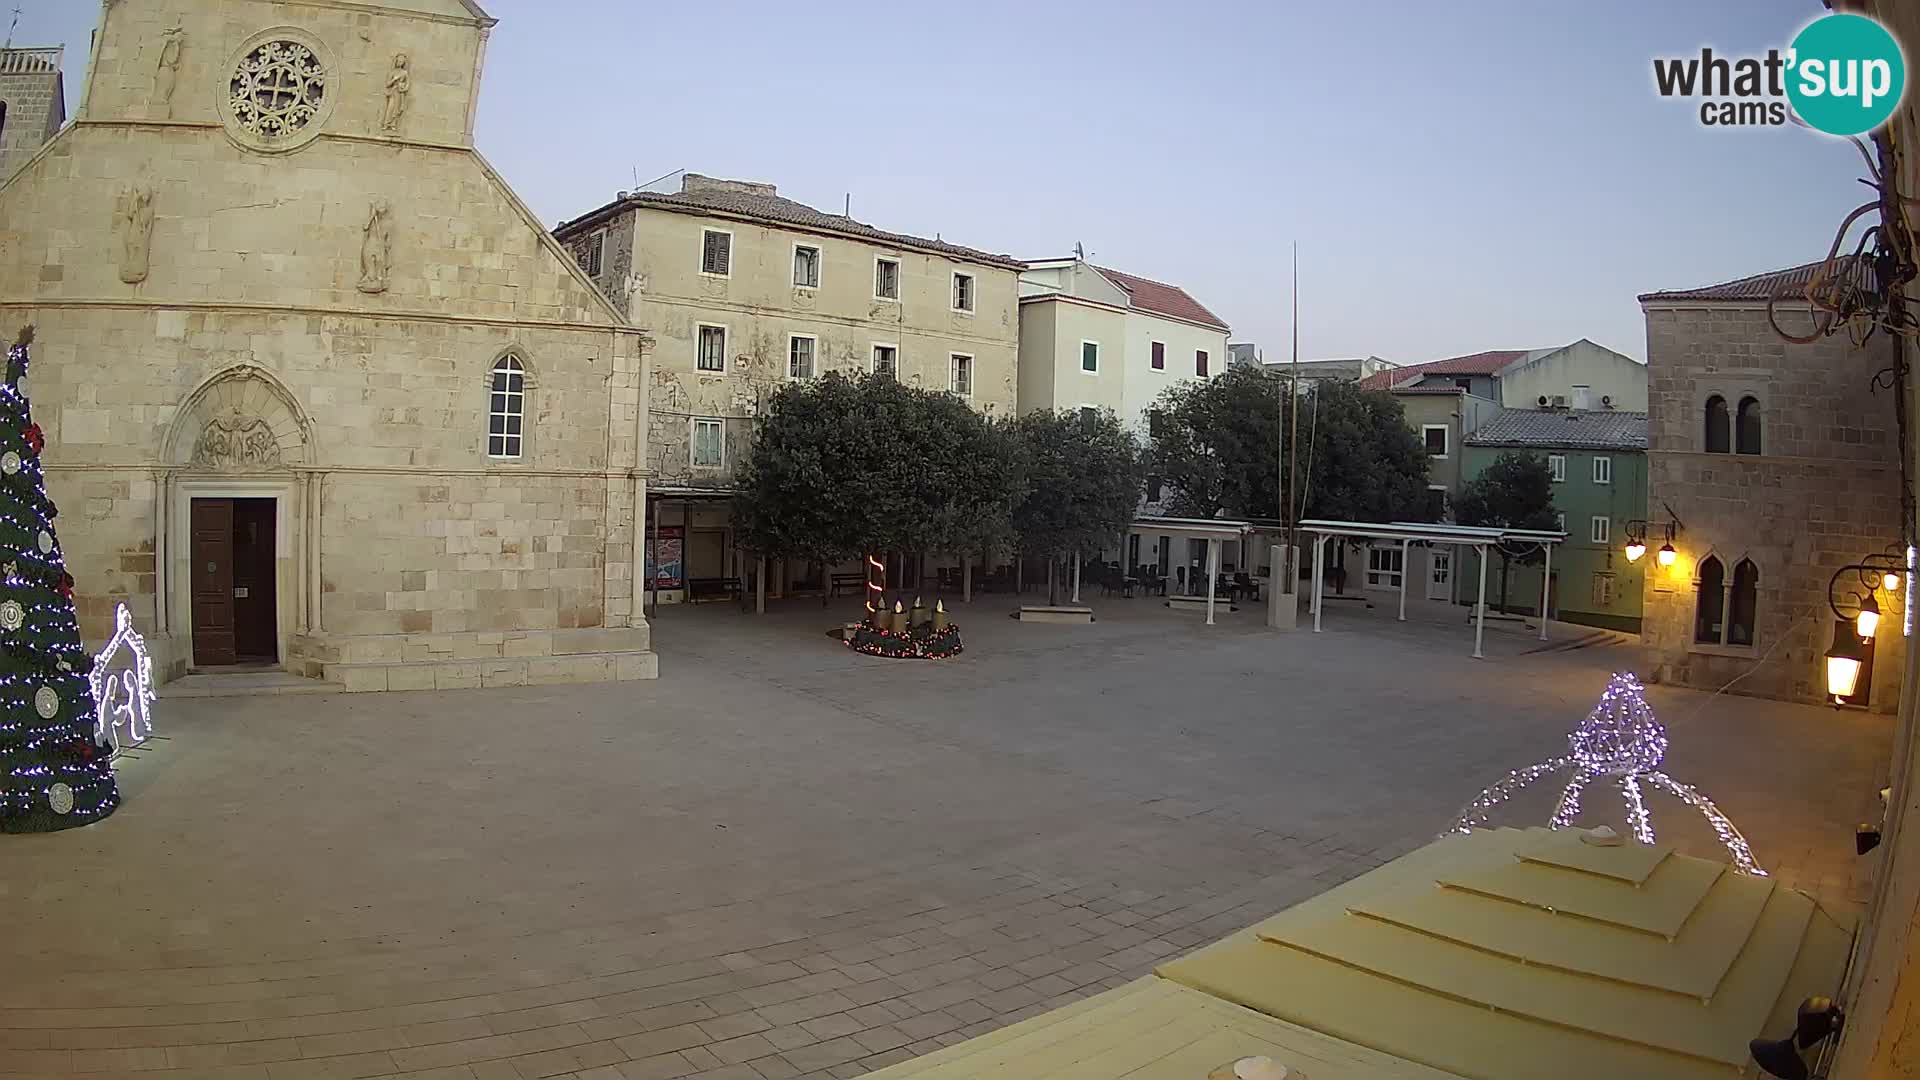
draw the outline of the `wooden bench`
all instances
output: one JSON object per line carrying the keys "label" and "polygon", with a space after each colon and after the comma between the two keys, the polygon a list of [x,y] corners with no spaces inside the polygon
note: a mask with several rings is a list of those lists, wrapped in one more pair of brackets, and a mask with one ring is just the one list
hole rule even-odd
{"label": "wooden bench", "polygon": [[689,601],[737,598],[743,589],[740,579],[733,577],[709,577],[707,578],[689,578],[687,584]]}
{"label": "wooden bench", "polygon": [[864,590],[867,582],[867,575],[860,573],[833,573],[831,577],[830,595],[838,596],[843,588],[847,590],[856,592]]}

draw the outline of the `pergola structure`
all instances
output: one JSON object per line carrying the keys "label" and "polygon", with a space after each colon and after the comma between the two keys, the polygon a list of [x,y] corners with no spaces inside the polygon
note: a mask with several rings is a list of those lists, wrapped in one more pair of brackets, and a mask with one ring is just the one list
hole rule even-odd
{"label": "pergola structure", "polygon": [[1131,523],[1130,530],[1153,533],[1176,539],[1199,539],[1207,542],[1205,625],[1215,625],[1215,596],[1220,564],[1220,546],[1223,541],[1243,541],[1253,530],[1249,522],[1237,520],[1163,517],[1138,517]]}
{"label": "pergola structure", "polygon": [[1478,592],[1474,611],[1475,631],[1473,658],[1484,658],[1483,647],[1487,558],[1487,547],[1505,544],[1539,544],[1545,552],[1547,562],[1543,570],[1539,637],[1544,641],[1547,636],[1547,618],[1553,545],[1566,541],[1567,533],[1556,530],[1534,530],[1463,526],[1443,523],[1378,523],[1309,519],[1298,522],[1299,531],[1313,537],[1313,579],[1310,605],[1315,633],[1321,632],[1326,541],[1334,538],[1375,541],[1399,541],[1401,549],[1399,621],[1406,621],[1406,586],[1410,575],[1409,550],[1414,543],[1476,548],[1479,560]]}

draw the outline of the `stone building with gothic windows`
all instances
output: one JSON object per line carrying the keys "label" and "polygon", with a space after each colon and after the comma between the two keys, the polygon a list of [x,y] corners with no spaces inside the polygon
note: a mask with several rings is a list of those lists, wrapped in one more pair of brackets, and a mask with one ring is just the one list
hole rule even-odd
{"label": "stone building with gothic windows", "polygon": [[[1878,335],[1859,348],[1843,333],[1802,345],[1785,341],[1768,322],[1767,297],[1802,295],[1817,263],[1700,288],[1641,295],[1648,331],[1648,485],[1643,636],[1649,680],[1760,696],[1815,703],[1827,701],[1824,656],[1833,641],[1836,619],[1828,597],[1837,571],[1870,555],[1892,553],[1903,561],[1898,427],[1892,393],[1874,384],[1894,363],[1896,344]],[[1873,590],[1883,615],[1859,689],[1848,703],[1890,713],[1899,700],[1906,650],[1904,588]],[[1863,581],[1856,575],[1841,575],[1836,600],[1844,612],[1854,612]],[[1782,324],[1801,335],[1809,333],[1805,300],[1780,307]],[[1675,558],[1662,567],[1656,553],[1670,538]]]}
{"label": "stone building with gothic windows", "polygon": [[37,326],[32,403],[47,434],[46,469],[87,637],[108,637],[116,601],[127,601],[163,675],[256,662],[366,690],[643,678],[656,672],[646,623],[633,600],[647,424],[642,333],[618,313],[472,146],[481,55],[494,21],[469,0],[107,0],[73,122],[0,187],[0,327]]}

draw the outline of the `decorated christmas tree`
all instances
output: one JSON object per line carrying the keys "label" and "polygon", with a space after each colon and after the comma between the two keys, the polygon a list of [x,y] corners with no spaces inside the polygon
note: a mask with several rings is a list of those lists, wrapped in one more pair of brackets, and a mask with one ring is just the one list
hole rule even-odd
{"label": "decorated christmas tree", "polygon": [[96,716],[88,678],[91,663],[80,638],[72,595],[73,579],[67,574],[51,523],[58,511],[46,493],[38,456],[45,442],[29,411],[27,370],[33,330],[25,328],[9,350],[4,385],[0,385],[0,832],[50,831],[87,824],[107,816],[120,801],[107,753],[96,742]]}

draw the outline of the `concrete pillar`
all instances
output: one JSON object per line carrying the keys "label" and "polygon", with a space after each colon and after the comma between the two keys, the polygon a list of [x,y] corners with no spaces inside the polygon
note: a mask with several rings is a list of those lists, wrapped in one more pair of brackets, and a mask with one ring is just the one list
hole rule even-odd
{"label": "concrete pillar", "polygon": [[1272,571],[1269,584],[1267,623],[1269,628],[1291,630],[1297,626],[1297,594],[1294,583],[1286,573],[1283,564],[1284,550],[1281,545],[1271,545],[1270,550]]}
{"label": "concrete pillar", "polygon": [[1478,595],[1475,608],[1475,637],[1473,658],[1484,658],[1483,649],[1483,642],[1488,553],[1484,544],[1479,544],[1477,548],[1479,563]]}
{"label": "concrete pillar", "polygon": [[1072,570],[1072,603],[1080,605],[1081,599],[1080,592],[1081,582],[1082,560],[1081,555],[1075,554]]}
{"label": "concrete pillar", "polygon": [[1410,554],[1410,540],[1403,539],[1401,547],[1402,560],[1401,561],[1398,621],[1406,621],[1407,584],[1411,573]]}
{"label": "concrete pillar", "polygon": [[764,554],[759,556],[756,577],[756,614],[764,614],[766,607],[768,560]]}
{"label": "concrete pillar", "polygon": [[1220,550],[1221,542],[1216,538],[1209,538],[1206,579],[1206,625],[1215,625],[1215,604],[1216,582],[1220,560]]}
{"label": "concrete pillar", "polygon": [[1321,632],[1321,611],[1323,604],[1323,592],[1325,561],[1325,537],[1316,535],[1314,543],[1313,590],[1311,600],[1314,633]]}
{"label": "concrete pillar", "polygon": [[1545,556],[1540,609],[1540,616],[1539,639],[1543,641],[1547,640],[1548,605],[1551,576],[1551,561],[1553,545],[1549,543],[1544,545]]}

